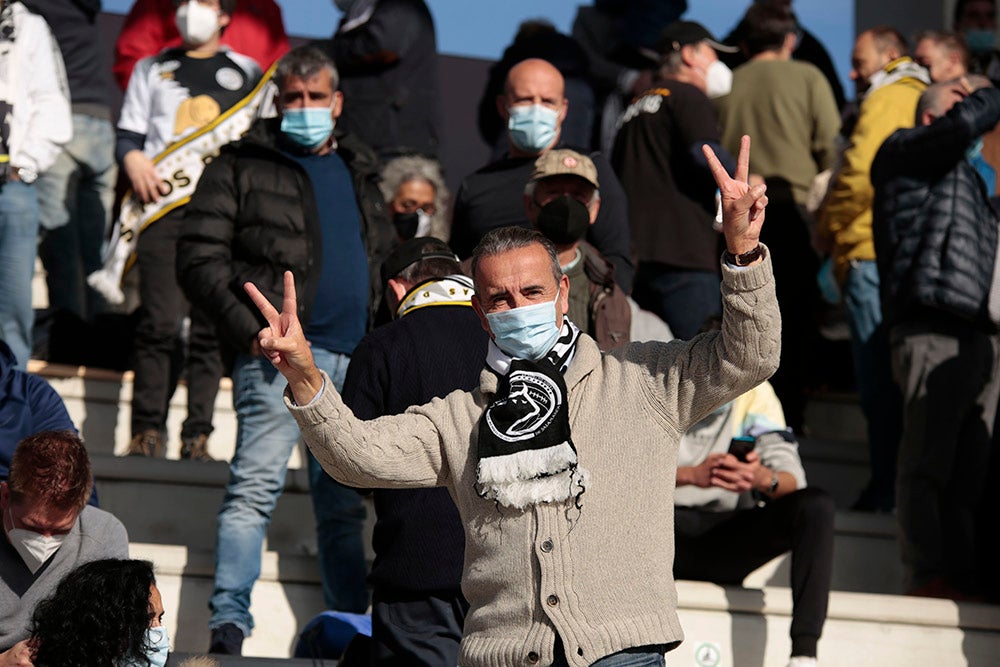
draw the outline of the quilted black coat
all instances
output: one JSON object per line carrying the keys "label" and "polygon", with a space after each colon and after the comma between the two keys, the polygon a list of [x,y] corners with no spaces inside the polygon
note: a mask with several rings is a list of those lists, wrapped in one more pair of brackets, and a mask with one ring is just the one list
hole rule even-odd
{"label": "quilted black coat", "polygon": [[[251,280],[279,310],[282,302],[284,270],[294,271],[300,321],[307,321],[315,297],[323,257],[319,216],[311,183],[303,168],[278,149],[279,119],[259,120],[241,141],[226,146],[206,168],[186,212],[178,248],[178,276],[187,297],[215,316],[221,338],[231,352],[247,352],[258,331],[266,324],[241,286]],[[371,149],[349,135],[338,135],[337,154],[344,160],[353,176],[369,267],[369,326],[381,298],[380,265],[394,246],[396,236],[379,189],[377,160]]]}
{"label": "quilted black coat", "polygon": [[993,330],[986,310],[997,248],[998,218],[990,203],[984,182],[966,157],[967,148],[1000,121],[1000,90],[990,88],[977,91],[930,124],[897,131],[883,143],[870,169],[874,189],[873,232],[879,273],[883,317],[888,326],[916,318],[943,317],[969,322],[985,330]]}

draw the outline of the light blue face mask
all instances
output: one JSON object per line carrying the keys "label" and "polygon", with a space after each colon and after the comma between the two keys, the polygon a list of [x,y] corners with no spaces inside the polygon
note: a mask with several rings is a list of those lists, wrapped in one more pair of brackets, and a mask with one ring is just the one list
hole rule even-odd
{"label": "light blue face mask", "polygon": [[558,111],[538,104],[523,106],[515,106],[508,109],[509,116],[508,125],[509,135],[513,144],[522,151],[536,153],[546,148],[553,142],[557,135],[559,119]]}
{"label": "light blue face mask", "polygon": [[328,139],[334,128],[334,122],[331,116],[331,108],[325,107],[303,107],[305,108],[284,109],[280,128],[282,133],[295,143],[309,150],[316,148]]}
{"label": "light blue face mask", "polygon": [[[164,625],[148,628],[146,634],[146,641],[148,648],[148,652],[144,655],[150,662],[151,667],[165,667],[170,648],[168,631]],[[145,662],[127,661],[119,664],[119,667],[147,667]]]}
{"label": "light blue face mask", "polygon": [[538,360],[545,356],[557,341],[560,332],[556,324],[556,306],[559,300],[559,289],[555,300],[488,314],[486,316],[495,344],[504,352],[515,358]]}
{"label": "light blue face mask", "polygon": [[996,34],[994,30],[974,29],[965,31],[964,36],[970,50],[974,53],[984,53],[989,51],[994,48],[996,41]]}

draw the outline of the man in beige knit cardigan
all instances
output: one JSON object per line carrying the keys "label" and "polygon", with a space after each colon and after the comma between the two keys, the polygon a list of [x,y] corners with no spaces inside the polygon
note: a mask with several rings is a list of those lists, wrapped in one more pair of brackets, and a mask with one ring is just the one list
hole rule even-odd
{"label": "man in beige knit cardigan", "polygon": [[298,320],[292,275],[287,272],[281,313],[249,283],[246,288],[269,325],[259,334],[260,347],[289,382],[285,397],[308,445],[328,473],[342,483],[363,488],[447,487],[458,507],[465,530],[466,554],[462,585],[471,607],[465,625],[460,664],[475,667],[557,665],[608,667],[663,665],[663,655],[682,641],[673,577],[673,499],[679,438],[690,425],[773,374],[779,355],[780,325],[769,256],[758,240],[767,200],[762,186],[748,186],[749,138],[744,137],[734,180],[707,148],[705,153],[721,191],[727,253],[722,261],[723,328],[683,342],[632,344],[603,356],[594,341],[565,318],[569,285],[551,245],[535,231],[511,228],[493,231],[476,249],[472,270],[476,288],[473,304],[491,338],[478,391],[454,393],[398,415],[363,422],[355,418],[313,360]]}

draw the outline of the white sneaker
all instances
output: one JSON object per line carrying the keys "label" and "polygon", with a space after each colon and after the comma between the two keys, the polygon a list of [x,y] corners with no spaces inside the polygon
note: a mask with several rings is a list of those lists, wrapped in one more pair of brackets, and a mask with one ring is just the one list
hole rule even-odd
{"label": "white sneaker", "polygon": [[816,657],[796,656],[791,658],[787,666],[788,667],[818,667],[818,661]]}

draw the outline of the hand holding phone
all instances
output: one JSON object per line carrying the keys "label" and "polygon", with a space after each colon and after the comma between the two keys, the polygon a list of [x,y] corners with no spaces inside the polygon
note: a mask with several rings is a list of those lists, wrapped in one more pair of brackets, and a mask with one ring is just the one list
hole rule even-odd
{"label": "hand holding phone", "polygon": [[728,452],[736,457],[741,463],[747,463],[747,456],[755,447],[755,438],[748,436],[736,436],[731,439]]}

